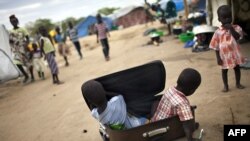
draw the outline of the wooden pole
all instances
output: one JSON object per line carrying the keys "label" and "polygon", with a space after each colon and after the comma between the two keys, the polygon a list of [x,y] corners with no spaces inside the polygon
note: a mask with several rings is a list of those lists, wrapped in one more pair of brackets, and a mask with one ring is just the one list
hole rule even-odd
{"label": "wooden pole", "polygon": [[185,12],[186,20],[188,18],[189,10],[189,9],[188,5],[187,0],[183,0],[184,2]]}

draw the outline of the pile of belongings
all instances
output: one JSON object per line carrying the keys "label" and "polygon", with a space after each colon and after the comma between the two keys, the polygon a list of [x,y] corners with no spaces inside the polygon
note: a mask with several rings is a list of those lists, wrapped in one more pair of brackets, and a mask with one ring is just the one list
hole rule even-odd
{"label": "pile of belongings", "polygon": [[206,23],[206,13],[203,11],[197,11],[199,12],[190,13],[188,16],[188,20],[194,24],[195,25],[200,25]]}
{"label": "pile of belongings", "polygon": [[193,28],[193,32],[195,36],[194,40],[193,40],[194,42],[192,50],[192,52],[200,52],[209,50],[209,45],[213,35],[217,28],[217,27],[206,25],[199,25],[201,26],[196,26]]}
{"label": "pile of belongings", "polygon": [[250,60],[249,59],[245,59],[245,63],[240,65],[240,68],[245,69],[250,69]]}
{"label": "pile of belongings", "polygon": [[160,30],[153,28],[149,28],[151,29],[147,29],[143,34],[145,36],[150,36],[151,39],[152,40],[147,43],[149,46],[149,44],[153,44],[157,46],[160,46],[158,45],[162,42],[161,37],[164,36],[164,32]]}

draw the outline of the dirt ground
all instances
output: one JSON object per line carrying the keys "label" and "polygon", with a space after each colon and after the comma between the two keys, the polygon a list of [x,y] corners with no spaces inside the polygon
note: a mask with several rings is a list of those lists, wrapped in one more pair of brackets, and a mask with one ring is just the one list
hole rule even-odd
{"label": "dirt ground", "polygon": [[[198,53],[192,53],[190,49],[184,49],[183,44],[172,36],[164,37],[164,42],[158,47],[151,45],[147,46],[143,46],[150,38],[141,35],[147,29],[144,25],[140,25],[130,28],[111,33],[110,44],[111,47],[110,52],[111,59],[108,63],[104,59],[101,46],[96,44],[96,38],[93,36],[81,39],[82,49],[84,55],[84,59],[80,60],[74,48],[71,47],[72,54],[69,58],[70,66],[65,68],[63,58],[57,55],[60,71],[59,78],[66,83],[62,85],[53,85],[49,69],[46,69],[46,80],[39,80],[37,76],[36,82],[26,85],[20,84],[21,79],[10,81],[4,84],[0,84],[0,141],[7,141],[84,141],[101,141],[98,130],[99,126],[97,121],[91,117],[90,112],[83,99],[81,92],[81,85],[87,80],[139,65],[155,60],[162,60],[166,68],[166,89],[170,86],[175,85],[178,75],[184,68],[191,67],[196,69],[202,74],[202,83],[194,95],[189,97],[191,104],[197,105],[196,118],[200,125],[205,131],[204,141],[223,141],[223,124],[250,124],[250,76],[250,70],[242,70],[242,83],[247,88],[240,90],[235,88],[235,81],[233,69],[229,71],[229,79],[230,91],[227,93],[220,92],[223,87],[220,68],[216,64],[215,55],[214,51],[210,51]],[[243,53],[250,57],[249,43],[242,45]],[[159,23],[154,23],[153,27],[160,27]],[[82,130],[87,130],[86,134]]]}

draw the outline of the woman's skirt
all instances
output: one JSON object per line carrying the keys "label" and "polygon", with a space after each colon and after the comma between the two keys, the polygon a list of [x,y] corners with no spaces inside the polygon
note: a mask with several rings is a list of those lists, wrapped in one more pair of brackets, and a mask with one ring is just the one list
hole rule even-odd
{"label": "woman's skirt", "polygon": [[46,54],[46,58],[50,69],[51,70],[51,74],[54,75],[54,74],[58,74],[59,70],[58,72],[58,67],[56,61],[55,62],[55,57],[53,52],[49,52],[51,53]]}

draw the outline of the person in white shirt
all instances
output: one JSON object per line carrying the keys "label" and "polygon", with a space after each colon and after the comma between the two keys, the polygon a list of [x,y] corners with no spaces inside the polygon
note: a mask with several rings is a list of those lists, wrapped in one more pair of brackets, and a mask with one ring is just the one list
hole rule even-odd
{"label": "person in white shirt", "polygon": [[[82,86],[83,95],[94,107],[92,110],[92,116],[104,125],[114,126],[115,125],[120,126],[118,125],[126,127],[123,129],[127,129],[139,126],[146,123],[147,119],[142,117],[136,117],[127,113],[127,111],[126,104],[122,95],[120,95],[113,93],[105,91],[101,83],[98,82],[94,80],[91,80],[87,82]],[[109,100],[107,100],[106,95],[112,95],[113,97]]]}

